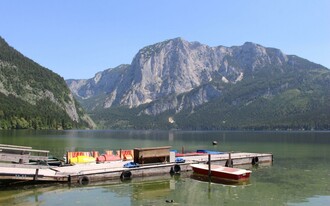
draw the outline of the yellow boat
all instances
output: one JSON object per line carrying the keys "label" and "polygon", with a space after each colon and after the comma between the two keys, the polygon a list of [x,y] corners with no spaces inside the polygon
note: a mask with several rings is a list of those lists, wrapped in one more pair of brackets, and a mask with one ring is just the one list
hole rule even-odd
{"label": "yellow boat", "polygon": [[86,156],[79,156],[71,158],[69,160],[70,165],[71,164],[78,164],[91,163],[96,162],[96,159],[94,157]]}

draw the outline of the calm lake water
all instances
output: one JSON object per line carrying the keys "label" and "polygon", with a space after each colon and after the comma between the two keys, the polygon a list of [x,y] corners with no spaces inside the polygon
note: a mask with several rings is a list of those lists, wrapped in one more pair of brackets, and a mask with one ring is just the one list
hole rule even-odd
{"label": "calm lake water", "polygon": [[[274,161],[272,165],[262,165],[251,168],[252,175],[248,184],[233,186],[199,181],[191,178],[189,173],[176,176],[165,175],[147,178],[134,178],[130,181],[120,182],[101,182],[84,186],[71,186],[67,184],[51,184],[35,185],[13,188],[0,188],[0,205],[135,205],[263,205],[330,205],[330,132],[231,132],[215,131],[209,132],[199,131],[34,131],[24,130],[22,131],[0,131],[0,144],[10,144],[31,146],[35,149],[50,150],[52,155],[62,157],[66,150],[97,150],[101,151],[112,149],[132,149],[136,147],[171,146],[180,152],[183,145],[186,151],[194,151],[198,149],[206,149],[222,151],[232,151],[270,153],[274,154]],[[219,145],[213,146],[213,140],[218,141]],[[173,203],[167,203],[167,201],[173,200]]]}

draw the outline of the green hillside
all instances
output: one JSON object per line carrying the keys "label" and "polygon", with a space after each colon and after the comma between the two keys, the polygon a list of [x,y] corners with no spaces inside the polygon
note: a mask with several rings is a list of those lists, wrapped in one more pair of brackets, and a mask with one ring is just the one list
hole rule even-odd
{"label": "green hillside", "polygon": [[329,87],[330,77],[330,72],[326,70],[312,70],[305,74],[289,73],[275,77],[265,79],[261,77],[259,81],[253,79],[243,81],[228,89],[224,95],[219,99],[206,104],[193,113],[189,111],[180,114],[176,117],[179,128],[194,129],[198,128],[203,129],[268,129],[272,130],[277,129],[283,130],[292,129],[301,129],[310,130],[314,129],[321,130],[330,129],[330,93]]}
{"label": "green hillside", "polygon": [[[0,36],[0,129],[23,129],[27,128],[42,129],[65,129],[85,127],[90,127],[89,123],[81,118],[85,115],[83,111],[77,104],[73,98],[70,98],[70,92],[66,85],[64,79],[55,73],[39,65],[33,61],[27,58],[10,46]],[[67,111],[68,105],[78,109],[73,111],[78,113],[79,117],[75,119]]]}

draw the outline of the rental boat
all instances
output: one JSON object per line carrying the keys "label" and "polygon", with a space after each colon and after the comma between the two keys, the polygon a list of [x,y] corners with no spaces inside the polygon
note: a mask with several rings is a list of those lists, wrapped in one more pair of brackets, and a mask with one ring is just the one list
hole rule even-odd
{"label": "rental boat", "polygon": [[[237,168],[226,167],[219,165],[211,165],[211,177],[214,177],[233,181],[238,182],[248,180],[250,176],[251,172],[250,170],[241,169]],[[192,168],[194,173],[200,174],[203,175],[208,175],[209,173],[209,165],[207,164],[192,164],[190,165]]]}
{"label": "rental boat", "polygon": [[96,159],[96,162],[99,163],[101,163],[113,161],[118,161],[122,159],[118,156],[116,155],[109,155],[105,154],[100,156],[99,155]]}
{"label": "rental boat", "polygon": [[72,164],[78,164],[91,163],[95,163],[96,161],[97,160],[93,157],[87,156],[76,156],[78,157],[74,157],[69,160],[69,163]]}

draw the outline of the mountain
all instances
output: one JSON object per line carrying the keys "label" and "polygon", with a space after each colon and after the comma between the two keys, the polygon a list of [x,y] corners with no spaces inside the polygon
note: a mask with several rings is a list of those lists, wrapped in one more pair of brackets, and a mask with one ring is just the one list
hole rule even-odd
{"label": "mountain", "polygon": [[86,80],[67,80],[68,86],[81,103],[92,115],[97,122],[105,127],[118,128],[166,128],[195,129],[300,129],[324,129],[330,127],[330,108],[326,102],[330,99],[329,87],[330,83],[330,73],[328,69],[320,65],[294,55],[286,55],[278,49],[265,47],[248,41],[241,46],[226,47],[222,46],[212,47],[196,42],[188,42],[181,38],[176,38],[142,48],[135,56],[130,65],[123,65],[97,73],[94,78]]}
{"label": "mountain", "polygon": [[0,37],[0,129],[18,129],[22,128],[49,129],[91,128],[95,126],[94,122],[90,118],[77,103],[63,78],[29,59],[8,45],[4,39]]}

